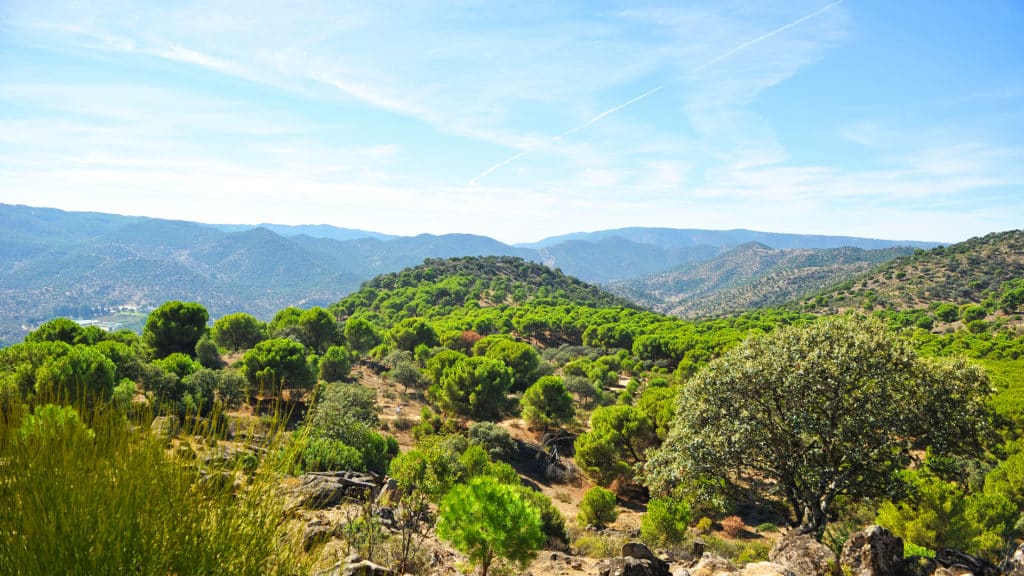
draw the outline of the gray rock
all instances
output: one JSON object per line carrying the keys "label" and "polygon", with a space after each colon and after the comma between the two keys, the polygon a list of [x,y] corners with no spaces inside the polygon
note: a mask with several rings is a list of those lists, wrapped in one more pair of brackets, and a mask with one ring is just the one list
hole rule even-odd
{"label": "gray rock", "polygon": [[873,525],[860,532],[851,535],[843,547],[840,563],[848,572],[850,576],[887,576],[900,573],[903,569],[904,561],[903,557],[904,547],[902,540],[883,527]]}
{"label": "gray rock", "polygon": [[151,430],[156,436],[169,442],[177,433],[179,426],[179,419],[175,416],[158,416],[151,422]]}
{"label": "gray rock", "polygon": [[638,559],[630,557],[618,557],[605,560],[598,564],[597,568],[599,576],[671,576],[667,564],[657,565],[652,564],[649,560]]}
{"label": "gray rock", "polygon": [[1021,544],[1016,548],[1014,552],[1006,562],[1003,568],[1004,574],[1007,576],[1024,576],[1024,544]]}
{"label": "gray rock", "polygon": [[769,553],[769,560],[782,566],[800,576],[841,576],[839,564],[835,555],[832,551],[809,535],[791,531],[778,542]]}
{"label": "gray rock", "polygon": [[705,553],[695,566],[689,569],[690,576],[720,576],[736,574],[738,570],[732,563],[725,559],[712,553]]}
{"label": "gray rock", "polygon": [[326,473],[308,473],[302,476],[299,485],[292,490],[292,495],[296,506],[311,509],[324,509],[339,505],[345,500],[362,501],[369,499],[375,499],[379,489],[378,478],[374,475],[351,472],[330,472]]}
{"label": "gray rock", "polygon": [[741,576],[795,576],[794,573],[788,570],[781,565],[770,562],[757,562],[750,563],[743,567],[739,574]]}
{"label": "gray rock", "polygon": [[308,552],[315,547],[328,541],[334,536],[334,530],[327,522],[311,522],[303,531],[302,539],[303,549]]}
{"label": "gray rock", "polygon": [[646,560],[650,562],[652,566],[662,574],[669,575],[669,564],[654,554],[645,544],[638,542],[630,542],[623,545],[621,549],[621,556],[641,560]]}
{"label": "gray rock", "polygon": [[981,558],[964,553],[959,551],[947,549],[938,549],[934,561],[940,566],[949,570],[954,574],[971,574],[974,576],[998,576],[1002,573],[995,565]]}

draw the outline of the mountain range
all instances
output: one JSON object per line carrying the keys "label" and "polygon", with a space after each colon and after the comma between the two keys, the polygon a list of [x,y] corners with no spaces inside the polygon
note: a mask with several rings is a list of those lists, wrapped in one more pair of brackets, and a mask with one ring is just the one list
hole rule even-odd
{"label": "mountain range", "polygon": [[5,232],[0,241],[0,343],[18,340],[30,326],[57,315],[92,317],[123,306],[144,311],[171,299],[197,300],[207,306],[214,317],[241,310],[264,318],[289,304],[304,307],[334,303],[372,277],[422,263],[423,259],[481,255],[514,256],[544,264],[591,283],[608,283],[632,280],[721,258],[744,243],[759,242],[772,249],[826,250],[842,246],[873,250],[904,246],[925,248],[937,245],[930,242],[769,233],[746,230],[681,230],[657,228],[627,228],[554,237],[529,245],[508,245],[488,237],[465,234],[426,235],[399,237],[374,232],[321,225],[311,226],[212,224],[0,204],[0,226]]}

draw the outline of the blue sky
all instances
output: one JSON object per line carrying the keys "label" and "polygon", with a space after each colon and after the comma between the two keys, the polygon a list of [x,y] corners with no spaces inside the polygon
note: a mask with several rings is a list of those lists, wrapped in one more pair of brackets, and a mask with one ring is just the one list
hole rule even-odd
{"label": "blue sky", "polygon": [[1024,4],[1015,1],[899,0],[684,2],[320,2],[184,1],[66,2],[7,0],[0,4],[0,202],[226,223],[332,224],[398,234],[469,232],[520,243],[567,232],[633,226],[761,230],[948,241],[1024,226]]}

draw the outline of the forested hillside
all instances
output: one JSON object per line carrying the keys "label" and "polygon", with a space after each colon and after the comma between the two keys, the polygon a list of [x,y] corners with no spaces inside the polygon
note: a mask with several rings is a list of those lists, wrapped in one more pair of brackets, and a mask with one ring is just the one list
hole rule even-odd
{"label": "forested hillside", "polygon": [[[458,234],[393,237],[373,232],[327,226],[279,226],[216,225],[18,206],[0,205],[0,222],[7,232],[0,241],[0,342],[15,342],[36,324],[58,315],[105,321],[107,326],[141,328],[142,317],[131,311],[146,312],[168,299],[197,299],[205,302],[215,317],[241,310],[266,319],[281,307],[325,305],[357,289],[362,282],[378,275],[417,265],[425,259],[484,255],[513,256],[544,263],[590,283],[638,278],[685,264],[706,261],[751,238],[778,243],[773,248],[845,245],[892,246],[896,242],[856,238],[762,233],[742,230],[726,231],[635,229],[578,235],[576,239],[545,240],[539,247],[514,247],[486,237]],[[643,305],[652,305],[653,292],[641,296]]]}
{"label": "forested hillside", "polygon": [[[699,538],[707,562],[745,564],[768,560],[769,551],[801,536],[804,545],[841,550],[848,537],[869,523],[880,523],[905,541],[911,555],[935,555],[939,567],[943,547],[967,550],[981,563],[1002,559],[1022,525],[1020,431],[1024,421],[1024,336],[989,322],[982,331],[950,325],[948,334],[903,324],[901,316],[882,312],[820,317],[797,309],[770,308],[698,323],[639,309],[624,299],[548,267],[514,257],[438,258],[370,280],[329,307],[282,308],[267,323],[242,312],[215,319],[200,302],[167,302],[149,314],[143,334],[108,333],[60,318],[46,322],[20,343],[0,350],[0,457],[17,464],[0,469],[0,484],[19,495],[0,521],[0,534],[33,533],[13,547],[0,540],[0,562],[21,566],[67,566],[82,560],[43,552],[91,545],[91,560],[109,567],[136,566],[142,556],[160,572],[216,561],[229,573],[311,573],[357,551],[368,561],[414,575],[450,572],[464,560],[486,571],[491,563],[547,576],[572,568],[583,573],[608,572],[630,538],[671,551],[675,569],[695,567],[687,555]],[[139,505],[132,487],[154,482],[182,487]],[[157,538],[196,541],[186,555],[176,547],[145,548]],[[106,470],[72,482],[49,482],[91,466]],[[995,256],[991,241],[951,251],[968,259],[975,249]],[[46,522],[55,505],[76,522]],[[123,542],[117,538],[129,524],[139,537]],[[256,230],[269,243],[281,242],[280,235]],[[89,448],[92,436],[105,439],[99,452]],[[482,555],[498,537],[504,548]],[[229,245],[213,257],[237,254]],[[96,529],[76,530],[86,518]],[[744,251],[775,253],[758,245]]]}
{"label": "forested hillside", "polygon": [[709,317],[780,305],[788,300],[811,294],[855,276],[889,260],[912,253],[913,248],[899,247],[868,250],[851,247],[824,249],[800,249],[778,250],[757,242],[750,242],[707,261],[688,264],[665,272],[633,280],[610,283],[608,287],[612,291],[660,312],[685,318]]}
{"label": "forested hillside", "polygon": [[1024,301],[1024,231],[1015,230],[978,237],[945,247],[917,251],[910,255],[897,259],[803,302],[802,309],[819,313],[832,313],[848,310],[862,310],[897,317],[906,325],[916,325],[942,331],[966,327],[975,332],[999,331],[1003,327],[1020,327]]}

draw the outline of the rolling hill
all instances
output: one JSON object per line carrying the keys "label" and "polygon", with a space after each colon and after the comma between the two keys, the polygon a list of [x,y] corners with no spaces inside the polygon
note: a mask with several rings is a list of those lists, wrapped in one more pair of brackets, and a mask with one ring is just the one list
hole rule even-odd
{"label": "rolling hill", "polygon": [[937,329],[942,329],[944,324],[954,327],[974,321],[994,322],[1012,325],[1021,325],[1020,314],[1024,309],[1024,229],[989,234],[944,247],[916,251],[910,255],[896,259],[877,268],[804,300],[799,305],[805,310],[822,313],[840,312],[851,309],[904,313],[915,312],[927,316]]}
{"label": "rolling hill", "polygon": [[0,224],[6,232],[0,240],[0,344],[18,340],[34,325],[58,315],[95,318],[122,307],[143,312],[169,299],[197,300],[207,306],[214,317],[240,310],[265,318],[283,307],[325,305],[358,289],[361,283],[375,276],[418,265],[426,259],[468,256],[514,256],[546,265],[588,282],[604,283],[631,279],[713,259],[753,236],[774,242],[771,247],[832,244],[895,245],[892,241],[738,231],[714,231],[635,228],[577,235],[572,239],[550,239],[534,247],[508,245],[488,237],[465,234],[428,235],[393,237],[368,231],[322,226],[278,226],[218,225],[0,204]]}
{"label": "rolling hill", "polygon": [[820,249],[799,249],[777,250],[758,242],[749,242],[709,260],[688,264],[665,272],[628,281],[615,282],[607,285],[611,291],[660,312],[686,318],[693,318],[727,314],[763,307],[776,306],[794,298],[816,293],[824,288],[851,278],[879,264],[913,252],[913,248],[899,247],[870,250],[851,247]]}

